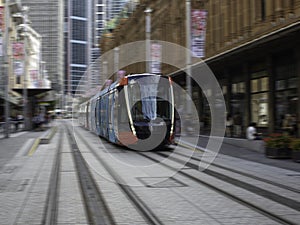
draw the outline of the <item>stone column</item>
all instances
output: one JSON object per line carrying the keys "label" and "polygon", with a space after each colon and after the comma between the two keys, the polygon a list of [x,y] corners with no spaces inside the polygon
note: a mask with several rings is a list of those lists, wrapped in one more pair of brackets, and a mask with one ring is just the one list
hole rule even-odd
{"label": "stone column", "polygon": [[297,126],[298,130],[297,134],[299,138],[300,136],[300,41],[298,40],[295,44],[295,50],[294,48],[296,59],[296,74],[298,78],[298,93],[297,110]]}
{"label": "stone column", "polygon": [[276,103],[276,96],[273,94],[276,93],[274,85],[275,74],[273,72],[273,67],[276,65],[273,65],[272,55],[270,53],[267,57],[266,62],[266,68],[269,79],[269,83],[268,102],[268,114],[269,118],[268,133],[273,133],[275,129],[275,118],[276,106],[275,101]]}
{"label": "stone column", "polygon": [[250,23],[251,15],[251,8],[250,1],[248,0],[243,0],[243,33],[245,37],[246,35],[246,37],[250,35],[251,29],[251,21]]}
{"label": "stone column", "polygon": [[223,9],[222,9],[224,12],[224,39],[227,43],[230,39],[230,25],[229,27],[230,21],[230,13],[229,9],[230,5],[229,1],[222,1],[222,5]]}
{"label": "stone column", "polygon": [[230,22],[231,20],[231,39],[235,39],[236,37],[237,32],[236,30],[237,20],[236,16],[237,12],[236,8],[237,10],[237,3],[236,1],[232,1],[232,3],[230,7],[231,13]]}
{"label": "stone column", "polygon": [[245,74],[245,78],[246,96],[246,113],[245,126],[247,127],[250,123],[252,119],[251,116],[251,86],[250,82],[251,78],[249,67],[249,62],[246,62],[243,67],[243,70]]}
{"label": "stone column", "polygon": [[244,4],[243,0],[241,0],[237,2],[237,20],[236,18],[237,24],[237,34],[238,36],[242,36],[243,22],[244,22],[243,19],[243,9]]}
{"label": "stone column", "polygon": [[275,12],[274,9],[274,0],[266,0],[266,17],[267,21],[274,21]]}
{"label": "stone column", "polygon": [[283,4],[282,0],[275,0],[275,13],[276,19],[284,17],[283,16]]}

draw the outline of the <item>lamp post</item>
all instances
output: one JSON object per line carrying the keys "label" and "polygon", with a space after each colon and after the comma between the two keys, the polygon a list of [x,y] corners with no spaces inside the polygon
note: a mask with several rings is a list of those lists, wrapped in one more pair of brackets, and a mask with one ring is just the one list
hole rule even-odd
{"label": "lamp post", "polygon": [[23,90],[23,108],[24,126],[24,130],[27,130],[28,128],[28,113],[27,106],[28,100],[27,81],[27,76],[28,64],[27,45],[27,36],[28,14],[29,7],[28,6],[24,6],[22,9],[23,22],[24,32],[24,62],[25,66],[24,64]]}
{"label": "lamp post", "polygon": [[186,0],[186,49],[187,47],[186,56],[186,89],[187,93],[190,97],[187,96],[186,102],[187,110],[187,114],[190,114],[191,112],[191,100],[192,96],[191,79],[190,75],[191,73],[191,30],[191,2],[190,0]]}
{"label": "lamp post", "polygon": [[5,97],[5,138],[9,138],[10,130],[10,121],[9,116],[10,112],[9,99],[9,68],[8,70],[9,62],[8,52],[9,32],[9,16],[10,18],[9,12],[10,14],[9,7],[9,0],[5,1],[5,36],[3,41],[3,45],[4,61],[3,67],[4,73],[5,79],[4,77],[5,83],[4,82],[5,91],[4,89],[5,94],[4,99]]}
{"label": "lamp post", "polygon": [[115,47],[114,50],[114,71],[115,77],[114,75],[114,80],[115,82],[118,78],[117,76],[119,68],[119,47]]}
{"label": "lamp post", "polygon": [[150,58],[151,58],[150,48],[151,30],[151,14],[152,10],[148,7],[144,12],[146,13],[146,30],[145,28],[146,36],[146,72],[150,73],[151,66],[151,62]]}

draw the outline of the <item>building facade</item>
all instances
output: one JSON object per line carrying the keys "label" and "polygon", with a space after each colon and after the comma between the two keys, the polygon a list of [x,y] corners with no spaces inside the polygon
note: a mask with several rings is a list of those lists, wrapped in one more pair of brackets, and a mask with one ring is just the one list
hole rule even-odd
{"label": "building facade", "polygon": [[[9,123],[9,118],[14,120],[17,115],[24,115],[25,129],[30,129],[31,125],[31,119],[34,113],[40,109],[39,98],[51,89],[51,83],[48,78],[45,68],[45,64],[42,57],[42,36],[32,28],[28,18],[29,8],[16,1],[4,2],[0,0],[1,18],[1,22],[2,26],[1,33],[1,80],[5,81],[0,89],[0,93],[6,92],[7,98],[0,95],[0,114],[1,122],[5,121]],[[9,132],[7,128],[5,132]]]}
{"label": "building facade", "polygon": [[[195,1],[191,0],[191,9],[202,9],[208,12],[204,61],[210,68],[218,80],[226,102],[227,114],[234,116],[238,114],[242,116],[242,127],[244,132],[250,122],[256,122],[259,128],[263,133],[280,132],[296,133],[296,131],[284,126],[287,120],[297,123],[299,136],[300,104],[300,58],[299,54],[300,20],[300,0],[257,0],[253,1],[245,0],[211,0]],[[186,46],[186,6],[185,1],[151,1],[145,0],[140,2],[136,9],[127,19],[122,21],[112,32],[105,34],[101,40],[102,51],[106,52],[122,44],[146,39],[145,28],[145,15],[144,10],[148,7],[152,8],[151,19],[151,39],[175,43],[182,46]],[[209,126],[209,119],[210,111],[209,106],[198,86],[194,82],[193,91],[193,99],[199,111],[200,119],[205,121]],[[185,86],[185,76],[184,72],[168,65],[162,65],[162,73],[173,76],[173,79],[181,85]],[[137,63],[125,69],[129,72],[145,72],[145,63]],[[237,136],[245,136],[241,134],[233,134]],[[193,68],[200,66],[196,63]]]}
{"label": "building facade", "polygon": [[22,5],[29,6],[29,19],[34,30],[35,30],[41,35],[42,39],[42,50],[43,60],[46,62],[45,67],[52,84],[52,88],[56,93],[63,92],[64,67],[63,32],[63,1],[59,0],[22,0]]}

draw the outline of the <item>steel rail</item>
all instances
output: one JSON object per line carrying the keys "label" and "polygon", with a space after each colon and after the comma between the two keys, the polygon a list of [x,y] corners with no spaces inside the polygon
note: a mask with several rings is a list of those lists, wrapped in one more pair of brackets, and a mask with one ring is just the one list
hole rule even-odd
{"label": "steel rail", "polygon": [[71,146],[72,154],[74,161],[79,181],[87,215],[90,224],[97,225],[112,225],[116,224],[107,204],[92,175],[85,160],[82,155],[77,144],[76,140],[69,127],[66,126],[67,135]]}
{"label": "steel rail", "polygon": [[213,190],[231,199],[236,202],[245,206],[273,220],[282,224],[291,225],[297,225],[294,222],[277,215],[269,211],[257,206],[256,205],[230,193],[209,183],[199,179],[181,170],[179,172],[178,169],[164,163],[156,159],[155,159],[144,153],[137,153],[144,157],[157,163],[159,163],[172,170],[176,171],[180,174],[187,178],[196,182],[197,183],[204,185]]}
{"label": "steel rail", "polygon": [[131,202],[135,205],[139,212],[141,216],[145,219],[148,224],[157,225],[163,225],[163,224],[150,208],[147,205],[128,185],[124,185],[123,179],[98,155],[90,144],[80,135],[79,135],[77,131],[76,133],[81,140],[89,149],[94,156],[104,167],[111,176],[116,182],[116,183],[120,188],[127,196]]}

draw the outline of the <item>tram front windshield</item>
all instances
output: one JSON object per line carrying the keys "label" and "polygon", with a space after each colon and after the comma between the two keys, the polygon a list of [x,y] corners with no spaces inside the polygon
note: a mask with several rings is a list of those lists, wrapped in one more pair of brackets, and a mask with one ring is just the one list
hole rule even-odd
{"label": "tram front windshield", "polygon": [[128,89],[129,105],[131,110],[132,116],[134,121],[149,121],[154,120],[158,118],[165,120],[169,120],[172,114],[171,109],[172,98],[170,84],[168,78],[159,76],[145,76],[137,78],[130,80],[128,85]]}

